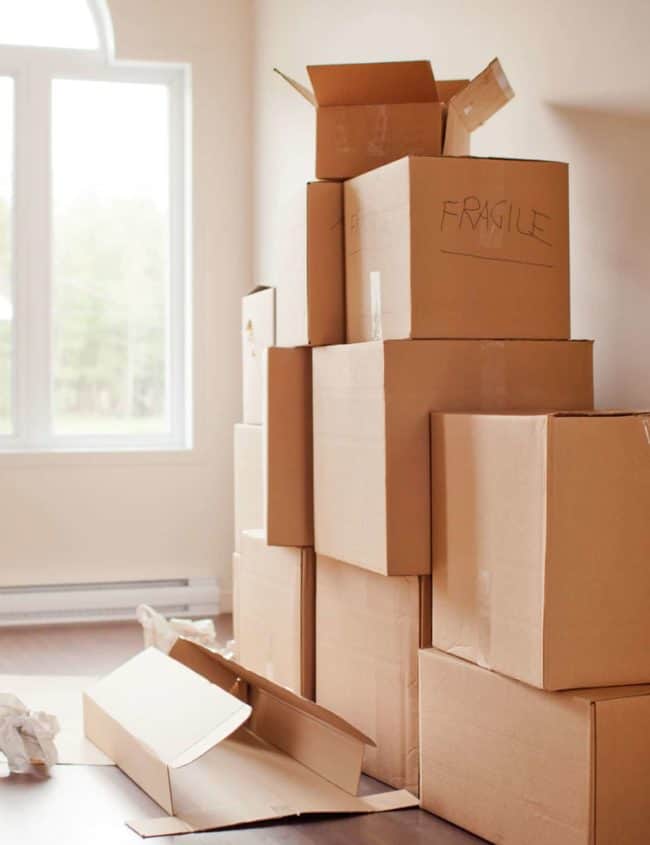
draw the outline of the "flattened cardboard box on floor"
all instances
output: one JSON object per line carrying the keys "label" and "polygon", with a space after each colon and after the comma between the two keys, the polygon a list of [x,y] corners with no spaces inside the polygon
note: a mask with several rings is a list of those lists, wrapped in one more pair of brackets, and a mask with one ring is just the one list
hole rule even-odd
{"label": "flattened cardboard box on floor", "polygon": [[366,748],[363,765],[364,772],[392,786],[418,792],[418,707],[417,654],[420,647],[431,645],[431,580],[429,576],[387,577],[319,555],[316,565],[316,695],[318,703],[335,712],[374,738],[375,746]]}
{"label": "flattened cardboard box on floor", "polygon": [[433,645],[536,686],[550,689],[643,683],[650,680],[650,414],[594,412],[590,414],[478,415],[432,415]]}
{"label": "flattened cardboard box on floor", "polygon": [[650,840],[650,685],[551,692],[536,689],[433,649],[420,651],[421,787],[422,807],[498,845],[646,845]]}
{"label": "flattened cardboard box on floor", "polygon": [[499,63],[495,58],[474,80],[435,81],[430,61],[415,61],[309,66],[307,70],[313,91],[275,70],[316,109],[316,176],[320,179],[347,179],[407,155],[468,155],[470,134],[510,100],[514,94]]}
{"label": "flattened cardboard box on floor", "polygon": [[345,312],[343,222],[343,189],[340,182],[312,182],[281,209],[275,238],[274,281],[276,286],[277,346],[315,346],[345,343]]}
{"label": "flattened cardboard box on floor", "polygon": [[297,692],[307,698],[313,699],[315,694],[314,644],[315,612],[315,566],[313,548],[267,546],[262,531],[244,531],[241,540],[241,553],[234,570],[235,596],[233,612],[238,661],[253,671]]}
{"label": "flattened cardboard box on floor", "polygon": [[588,341],[520,341],[426,340],[342,345],[313,350],[314,386],[314,457],[315,545],[317,553],[388,575],[430,574],[431,560],[430,529],[429,411],[438,410],[536,410],[540,408],[580,409],[593,407],[592,343]]}
{"label": "flattened cardboard box on floor", "polygon": [[235,551],[239,551],[241,532],[246,529],[262,528],[264,524],[264,478],[262,456],[263,429],[261,425],[235,424],[234,429],[234,515]]}
{"label": "flattened cardboard box on floor", "polygon": [[262,459],[264,475],[264,526],[269,545],[290,546],[313,546],[313,456],[312,433],[312,370],[311,349],[307,347],[283,348],[266,349],[265,356],[263,387],[264,426]]}
{"label": "flattened cardboard box on floor", "polygon": [[258,286],[242,299],[242,375],[243,397],[243,423],[258,425],[262,423],[262,382],[263,350],[275,343],[275,292],[273,288]]}
{"label": "flattened cardboard box on floor", "polygon": [[345,183],[345,215],[347,342],[388,339],[449,337],[567,339],[570,333],[568,165],[558,162],[476,158],[408,157]]}
{"label": "flattened cardboard box on floor", "polygon": [[372,796],[356,797],[364,744],[372,741],[325,709],[193,642],[178,640],[169,656],[150,648],[131,659],[84,694],[84,724],[86,735],[169,814],[163,817],[127,821],[128,826],[144,837],[182,834],[313,813],[366,813],[417,806],[417,798],[402,790]]}

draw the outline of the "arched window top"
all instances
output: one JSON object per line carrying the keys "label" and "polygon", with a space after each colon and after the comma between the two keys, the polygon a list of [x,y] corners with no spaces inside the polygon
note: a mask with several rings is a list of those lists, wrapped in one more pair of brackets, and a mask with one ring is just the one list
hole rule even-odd
{"label": "arched window top", "polygon": [[108,40],[108,33],[102,31],[108,17],[102,0],[0,0],[0,45],[43,47],[104,51]]}

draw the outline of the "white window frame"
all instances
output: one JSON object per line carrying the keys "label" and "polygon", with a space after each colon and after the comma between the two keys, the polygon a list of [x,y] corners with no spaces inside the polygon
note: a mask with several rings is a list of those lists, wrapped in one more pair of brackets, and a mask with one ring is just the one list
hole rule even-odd
{"label": "white window frame", "polygon": [[[103,1],[90,2],[89,6],[96,22],[100,46],[99,50],[0,45],[0,75],[14,79],[14,167],[11,276],[13,287],[12,407],[14,433],[0,436],[0,453],[27,452],[187,450],[191,448],[192,416],[191,379],[191,252],[189,245],[190,203],[189,157],[190,149],[189,66],[181,64],[160,64],[114,61],[110,23]],[[58,435],[52,431],[52,365],[51,346],[52,308],[52,167],[51,98],[53,81],[60,79],[163,84],[169,91],[169,209],[169,280],[166,394],[170,432],[147,434]]]}

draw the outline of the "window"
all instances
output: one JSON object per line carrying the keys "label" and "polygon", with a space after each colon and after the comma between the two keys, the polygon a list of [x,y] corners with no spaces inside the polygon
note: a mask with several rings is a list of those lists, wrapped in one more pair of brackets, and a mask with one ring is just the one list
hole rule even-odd
{"label": "window", "polygon": [[82,0],[0,0],[0,450],[184,448],[189,441],[187,325],[185,153],[185,75],[183,67],[110,63],[104,47],[111,39],[97,24],[106,18],[100,5]]}

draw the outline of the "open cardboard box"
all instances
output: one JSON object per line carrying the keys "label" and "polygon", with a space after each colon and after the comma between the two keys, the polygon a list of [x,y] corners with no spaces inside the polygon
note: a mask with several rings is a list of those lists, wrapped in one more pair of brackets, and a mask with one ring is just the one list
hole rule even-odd
{"label": "open cardboard box", "polygon": [[364,797],[356,796],[364,746],[373,742],[333,713],[195,643],[180,638],[168,656],[154,649],[147,649],[125,663],[84,694],[84,733],[169,814],[159,818],[127,821],[129,827],[144,837],[171,835],[231,827],[242,824],[316,813],[367,813],[418,806],[418,800],[406,791],[394,791]]}
{"label": "open cardboard box", "polygon": [[354,64],[307,66],[313,92],[275,68],[275,71],[316,108],[316,176],[320,179],[347,179],[407,155],[468,155],[470,134],[487,120],[513,97],[513,91],[498,60],[494,59],[471,83],[466,80],[436,81],[429,60]]}

